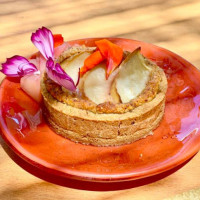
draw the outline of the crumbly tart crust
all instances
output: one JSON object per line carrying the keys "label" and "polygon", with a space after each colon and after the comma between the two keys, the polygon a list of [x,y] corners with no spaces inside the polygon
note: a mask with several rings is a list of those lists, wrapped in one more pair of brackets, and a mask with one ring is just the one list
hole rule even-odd
{"label": "crumbly tart crust", "polygon": [[45,118],[51,127],[56,133],[61,135],[75,142],[79,142],[83,144],[99,146],[115,146],[124,144],[128,144],[152,134],[152,130],[154,130],[159,124],[162,118],[164,112],[165,102],[165,96],[167,88],[167,82],[166,77],[162,69],[157,67],[159,74],[160,79],[155,97],[149,101],[144,102],[140,105],[132,109],[122,113],[102,113],[94,112],[91,110],[83,109],[69,105],[64,102],[59,101],[51,95],[47,89],[46,85],[45,80],[41,83],[42,94],[44,99],[43,103],[43,107]]}

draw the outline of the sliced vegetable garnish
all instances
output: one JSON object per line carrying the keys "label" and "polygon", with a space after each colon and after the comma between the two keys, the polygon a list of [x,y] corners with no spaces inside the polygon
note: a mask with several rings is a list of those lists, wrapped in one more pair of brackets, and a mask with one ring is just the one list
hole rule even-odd
{"label": "sliced vegetable garnish", "polygon": [[83,88],[85,96],[89,98],[92,101],[97,104],[103,103],[107,101],[112,101],[112,96],[111,98],[110,92],[112,85],[113,81],[115,78],[118,70],[116,70],[111,74],[107,80],[105,75],[106,73],[106,68],[105,63],[102,63],[98,65],[93,69],[89,71],[85,79],[84,85]]}
{"label": "sliced vegetable garnish", "polygon": [[89,52],[83,52],[81,53],[80,53],[74,56],[70,59],[67,59],[65,60],[60,64],[63,70],[72,78],[75,83],[77,82],[80,70],[80,69],[84,64],[84,62],[89,55],[91,55],[91,53]]}
{"label": "sliced vegetable garnish", "polygon": [[99,50],[94,52],[91,55],[85,59],[84,64],[84,65],[80,70],[81,75],[82,75],[87,72],[87,71],[91,69],[102,62],[105,58],[102,55]]}
{"label": "sliced vegetable garnish", "polygon": [[6,75],[6,76],[11,77],[22,77],[28,74],[37,73],[39,74],[40,73],[36,67],[35,65],[30,62],[25,58],[21,56],[14,56],[10,58],[8,58],[6,62],[2,64],[2,69],[0,71]]}
{"label": "sliced vegetable garnish", "polygon": [[117,45],[113,43],[106,39],[101,39],[103,40],[96,41],[95,43],[103,56],[104,57],[106,58],[107,62],[106,68],[107,68],[106,74],[106,78],[110,77],[109,76],[121,62],[123,57],[123,49]]}
{"label": "sliced vegetable garnish", "polygon": [[130,53],[122,63],[119,68],[119,72],[117,77],[115,81],[116,81],[116,87],[117,91],[120,96],[122,103],[126,103],[135,98],[143,91],[147,84],[149,79],[150,71],[151,73],[151,68],[146,65],[145,60],[141,53],[140,52],[141,48],[138,48],[131,53]]}
{"label": "sliced vegetable garnish", "polygon": [[35,33],[32,33],[31,40],[33,43],[38,49],[45,58],[48,59],[49,57],[54,58],[54,40],[52,32],[48,29],[44,27],[41,27],[43,28],[39,28]]}
{"label": "sliced vegetable garnish", "polygon": [[64,43],[64,39],[61,34],[55,34],[53,35],[54,43],[54,48],[59,46],[63,44]]}
{"label": "sliced vegetable garnish", "polygon": [[80,71],[81,75],[82,75],[102,62],[102,61],[107,60],[106,69],[107,67],[106,74],[106,79],[108,79],[109,75],[118,67],[122,60],[123,56],[123,50],[122,48],[106,39],[101,39],[103,40],[96,41],[95,43],[97,46],[98,50],[96,51],[92,54],[85,60],[84,65],[81,69]]}
{"label": "sliced vegetable garnish", "polygon": [[[70,76],[66,73],[65,72],[61,67],[60,64],[56,63],[56,65],[51,57],[47,60],[46,68],[47,66],[47,74],[49,78],[58,84],[62,86],[71,91],[75,91],[76,89],[76,84],[74,84],[74,82]],[[79,82],[79,77],[78,80]]]}

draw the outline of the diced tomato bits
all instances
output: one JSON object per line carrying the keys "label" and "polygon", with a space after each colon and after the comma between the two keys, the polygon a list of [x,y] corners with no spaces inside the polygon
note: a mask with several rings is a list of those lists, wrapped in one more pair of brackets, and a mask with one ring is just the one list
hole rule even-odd
{"label": "diced tomato bits", "polygon": [[101,39],[103,40],[96,41],[95,43],[103,56],[106,58],[107,62],[107,67],[106,65],[107,70],[106,74],[106,78],[110,77],[109,76],[116,67],[121,63],[123,56],[123,49],[117,45],[113,43],[106,39]]}
{"label": "diced tomato bits", "polygon": [[82,75],[87,72],[87,71],[91,69],[100,63],[105,59],[102,55],[99,50],[97,51],[96,51],[93,53],[88,57],[86,59],[84,62],[84,66],[80,69],[80,74]]}
{"label": "diced tomato bits", "polygon": [[61,34],[55,34],[53,35],[54,43],[54,48],[63,44],[64,42],[64,40]]}

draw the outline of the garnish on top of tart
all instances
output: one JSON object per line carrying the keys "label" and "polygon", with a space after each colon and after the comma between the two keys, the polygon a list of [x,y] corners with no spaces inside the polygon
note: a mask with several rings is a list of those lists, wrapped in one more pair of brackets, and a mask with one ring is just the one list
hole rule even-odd
{"label": "garnish on top of tart", "polygon": [[[113,146],[131,143],[153,133],[152,131],[158,126],[164,112],[165,100],[165,95],[167,88],[167,81],[163,70],[142,55],[140,46],[132,52],[125,51],[119,46],[106,39],[96,40],[94,47],[80,46],[78,45],[70,46],[64,43],[61,35],[53,35],[47,28],[43,27],[32,34],[31,40],[40,52],[33,55],[29,60],[20,56],[15,56],[7,60],[7,62],[2,64],[2,72],[8,76],[21,78],[20,82],[23,90],[37,101],[42,102],[43,112],[46,120],[55,132],[73,141],[98,146]],[[38,87],[31,88],[36,83]]]}

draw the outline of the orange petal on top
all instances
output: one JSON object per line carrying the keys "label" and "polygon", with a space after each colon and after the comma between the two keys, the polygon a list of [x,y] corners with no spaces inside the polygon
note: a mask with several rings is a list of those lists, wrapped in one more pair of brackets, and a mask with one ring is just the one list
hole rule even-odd
{"label": "orange petal on top", "polygon": [[95,43],[103,56],[107,59],[107,67],[106,78],[110,77],[109,76],[116,67],[118,67],[122,60],[123,56],[123,49],[117,45],[113,43],[106,39],[101,39],[103,40],[96,41]]}
{"label": "orange petal on top", "polygon": [[61,34],[55,34],[53,35],[54,43],[54,48],[63,44],[64,43],[64,39]]}
{"label": "orange petal on top", "polygon": [[89,57],[88,56],[84,62],[84,66],[80,69],[80,74],[82,75],[88,71],[89,70],[93,68],[100,63],[105,59],[100,52],[101,51],[97,51],[93,52]]}

